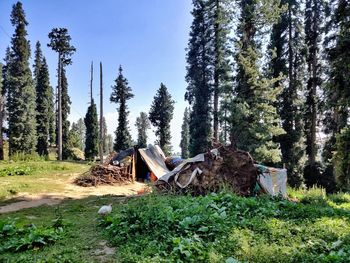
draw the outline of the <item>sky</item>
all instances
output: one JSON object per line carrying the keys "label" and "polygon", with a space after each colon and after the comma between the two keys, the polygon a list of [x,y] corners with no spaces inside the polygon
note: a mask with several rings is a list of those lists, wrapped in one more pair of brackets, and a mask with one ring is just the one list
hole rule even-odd
{"label": "sky", "polygon": [[[24,10],[29,24],[27,28],[28,38],[31,43],[32,57],[30,63],[33,64],[34,50],[36,41],[40,41],[49,67],[51,84],[54,88],[57,84],[56,70],[57,64],[57,54],[46,46],[49,41],[47,34],[55,27],[66,27],[72,38],[71,43],[77,50],[72,58],[73,64],[67,67],[67,74],[69,86],[69,93],[72,102],[69,120],[73,122],[85,116],[89,100],[90,62],[94,61],[94,71],[93,94],[99,108],[99,63],[103,62],[104,106],[104,113],[107,123],[108,133],[114,135],[118,122],[117,105],[109,102],[111,87],[116,79],[119,65],[122,65],[124,77],[128,79],[129,85],[132,89],[135,97],[128,102],[130,112],[129,117],[129,125],[133,139],[137,140],[137,133],[135,125],[136,118],[141,111],[149,112],[150,106],[158,88],[163,81],[175,101],[174,117],[171,123],[172,144],[176,153],[180,151],[181,128],[184,109],[188,105],[184,100],[184,95],[187,85],[185,81],[186,67],[186,50],[192,18],[190,13],[192,8],[190,0],[50,0],[22,0]],[[0,0],[0,59],[4,58],[6,48],[10,43],[14,30],[10,22],[10,16],[12,5],[17,1],[9,0]],[[148,143],[155,143],[154,126],[149,132]]]}

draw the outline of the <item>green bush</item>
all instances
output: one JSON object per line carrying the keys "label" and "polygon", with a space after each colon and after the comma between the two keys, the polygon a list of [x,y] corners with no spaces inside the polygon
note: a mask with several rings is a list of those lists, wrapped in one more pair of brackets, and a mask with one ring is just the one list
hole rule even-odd
{"label": "green bush", "polygon": [[103,220],[110,241],[116,245],[119,257],[121,262],[291,262],[343,262],[350,257],[350,226],[348,209],[336,209],[329,204],[336,205],[327,199],[324,190],[314,189],[300,202],[294,202],[266,197],[262,198],[242,198],[229,193],[223,193],[197,197],[183,196],[165,196],[153,195],[133,200]]}
{"label": "green bush", "polygon": [[3,169],[0,169],[0,177],[8,176],[23,175],[29,175],[31,174],[36,170],[31,167],[27,166],[16,166],[12,167],[8,167]]}
{"label": "green bush", "polygon": [[58,240],[60,236],[63,231],[62,227],[58,228],[48,227],[37,227],[33,224],[26,226],[17,226],[15,222],[10,222],[6,220],[0,220],[0,253],[7,252],[14,252],[32,249],[38,249],[46,245],[51,244]]}

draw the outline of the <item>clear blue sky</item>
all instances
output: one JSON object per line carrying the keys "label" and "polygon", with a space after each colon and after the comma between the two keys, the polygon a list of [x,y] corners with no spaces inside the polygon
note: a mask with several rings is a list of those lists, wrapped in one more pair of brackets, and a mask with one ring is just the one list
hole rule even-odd
{"label": "clear blue sky", "polygon": [[[67,68],[69,87],[69,92],[72,101],[70,121],[75,121],[85,115],[89,99],[88,93],[90,69],[90,63],[94,60],[94,95],[97,100],[99,80],[98,63],[102,60],[104,71],[105,114],[109,133],[114,133],[117,125],[116,105],[109,102],[111,87],[117,75],[117,70],[120,64],[124,67],[124,74],[133,90],[135,97],[129,101],[130,117],[130,126],[133,138],[137,137],[134,122],[140,111],[148,112],[154,95],[162,82],[166,85],[176,102],[175,107],[174,118],[171,124],[172,142],[175,151],[179,151],[180,135],[183,112],[186,104],[183,100],[186,87],[185,77],[186,71],[185,58],[191,20],[191,0],[102,0],[98,1],[88,0],[22,0],[23,5],[29,25],[28,29],[28,38],[31,42],[32,54],[37,40],[42,43],[43,52],[49,65],[51,84],[54,88],[57,82],[56,75],[57,55],[45,45],[49,42],[47,35],[55,27],[67,27],[72,39],[72,43],[77,50],[73,57],[73,64]],[[10,43],[10,38],[15,30],[10,23],[10,14],[12,6],[16,1],[10,0],[0,0],[0,58],[4,58],[5,50]],[[153,143],[155,138],[153,131],[149,131],[149,143]]]}

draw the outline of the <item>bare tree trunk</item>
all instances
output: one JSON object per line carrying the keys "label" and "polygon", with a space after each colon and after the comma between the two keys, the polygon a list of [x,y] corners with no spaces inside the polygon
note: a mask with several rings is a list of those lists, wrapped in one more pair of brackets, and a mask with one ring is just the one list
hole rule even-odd
{"label": "bare tree trunk", "polygon": [[100,136],[99,145],[100,159],[100,163],[103,164],[103,146],[104,138],[103,129],[104,131],[103,122],[103,83],[102,66],[102,62],[100,62]]}
{"label": "bare tree trunk", "polygon": [[91,106],[93,102],[93,87],[92,89],[93,85],[93,60],[91,63],[91,71],[90,86],[90,101],[91,103],[90,102]]}
{"label": "bare tree trunk", "polygon": [[219,0],[215,0],[215,9],[216,7],[215,14],[215,22],[214,26],[215,42],[215,59],[214,80],[214,100],[213,119],[214,123],[213,124],[214,134],[214,138],[215,142],[218,142],[218,124],[219,120],[218,115],[219,92],[219,40],[219,21],[218,23],[219,15]]}
{"label": "bare tree trunk", "polygon": [[62,89],[61,85],[62,81],[61,82],[62,71],[62,67],[61,54],[59,54],[58,76],[58,160],[62,161]]}

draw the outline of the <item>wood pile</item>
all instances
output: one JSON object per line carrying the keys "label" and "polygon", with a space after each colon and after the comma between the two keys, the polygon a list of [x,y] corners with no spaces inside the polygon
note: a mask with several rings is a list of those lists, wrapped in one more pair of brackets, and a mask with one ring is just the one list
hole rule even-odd
{"label": "wood pile", "polygon": [[160,181],[156,184],[157,188],[162,191],[169,191],[177,193],[191,193],[195,195],[203,195],[212,192],[216,192],[221,190],[225,186],[230,188],[239,195],[248,196],[252,194],[252,191],[257,181],[257,169],[255,168],[253,159],[247,152],[235,150],[229,146],[222,146],[217,149],[219,154],[217,156],[211,152],[205,154],[204,162],[192,163],[189,168],[182,171],[178,174],[177,182],[184,186],[190,179],[192,172],[198,168],[203,172],[197,175],[193,180],[186,188],[182,189],[179,186],[175,181],[175,177],[171,178],[168,182]]}
{"label": "wood pile", "polygon": [[92,167],[89,171],[85,173],[81,176],[75,179],[75,184],[85,187],[96,186],[106,184],[112,185],[115,184],[127,184],[132,183],[133,177],[131,171],[131,167],[120,167],[107,164],[101,165],[99,164]]}

